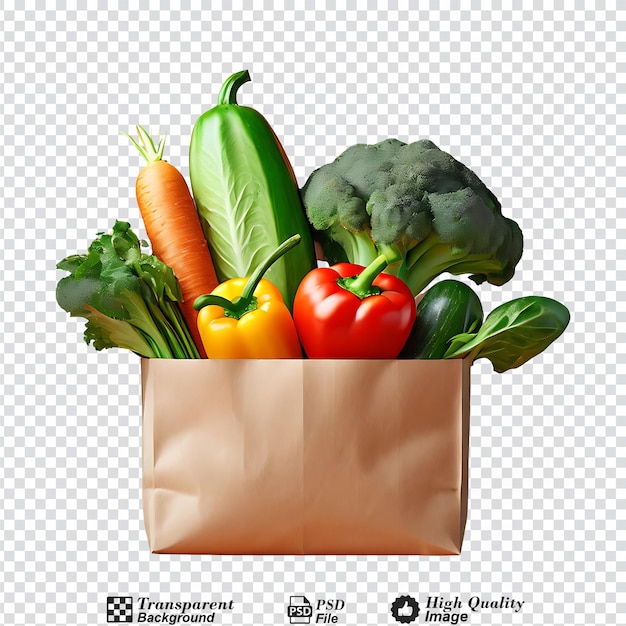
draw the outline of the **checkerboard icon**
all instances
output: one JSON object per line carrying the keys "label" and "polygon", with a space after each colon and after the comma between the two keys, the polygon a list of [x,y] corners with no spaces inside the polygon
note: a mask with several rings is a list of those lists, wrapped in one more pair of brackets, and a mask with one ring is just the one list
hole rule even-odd
{"label": "checkerboard icon", "polygon": [[131,623],[133,620],[133,601],[132,597],[107,597],[107,622],[112,623]]}

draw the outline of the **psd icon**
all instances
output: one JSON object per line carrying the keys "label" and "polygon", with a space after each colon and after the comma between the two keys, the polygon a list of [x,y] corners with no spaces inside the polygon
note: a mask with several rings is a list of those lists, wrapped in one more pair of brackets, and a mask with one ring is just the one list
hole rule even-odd
{"label": "psd icon", "polygon": [[287,609],[287,613],[289,618],[290,624],[309,624],[313,613],[312,605],[306,597],[307,596],[291,596]]}
{"label": "psd icon", "polygon": [[133,601],[132,597],[107,597],[107,623],[132,623],[133,619]]}
{"label": "psd icon", "polygon": [[391,613],[395,620],[400,623],[407,624],[416,620],[419,614],[419,604],[413,597],[406,595],[398,597],[393,603],[391,607]]}

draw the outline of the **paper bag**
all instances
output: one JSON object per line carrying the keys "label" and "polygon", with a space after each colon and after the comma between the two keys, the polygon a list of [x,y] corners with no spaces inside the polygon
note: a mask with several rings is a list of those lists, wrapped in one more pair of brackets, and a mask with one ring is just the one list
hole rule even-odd
{"label": "paper bag", "polygon": [[387,360],[191,360],[143,359],[143,498],[145,525],[151,551],[162,553],[267,554],[460,554],[466,519],[469,422],[470,363],[466,360],[417,361]]}

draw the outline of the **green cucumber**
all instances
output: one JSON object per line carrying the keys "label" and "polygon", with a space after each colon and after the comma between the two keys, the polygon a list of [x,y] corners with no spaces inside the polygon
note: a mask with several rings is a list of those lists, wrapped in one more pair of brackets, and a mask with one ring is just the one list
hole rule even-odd
{"label": "green cucumber", "polygon": [[426,293],[418,304],[416,310],[416,320],[410,335],[399,357],[403,359],[442,359],[449,345],[450,339],[456,335],[471,331],[475,333],[483,322],[483,310],[479,299],[475,292],[466,284],[455,280],[443,280],[432,286]]}

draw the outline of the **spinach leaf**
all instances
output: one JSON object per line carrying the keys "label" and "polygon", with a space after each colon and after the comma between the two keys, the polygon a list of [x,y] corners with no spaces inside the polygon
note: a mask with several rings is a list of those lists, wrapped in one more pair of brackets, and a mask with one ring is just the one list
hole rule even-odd
{"label": "spinach leaf", "polygon": [[495,370],[500,373],[518,367],[543,351],[565,331],[570,319],[570,313],[564,305],[550,298],[539,296],[525,296],[500,305],[487,316],[481,328],[475,333],[464,333],[454,336],[443,358],[461,358],[469,355],[472,361],[481,358],[488,358],[492,363]]}

